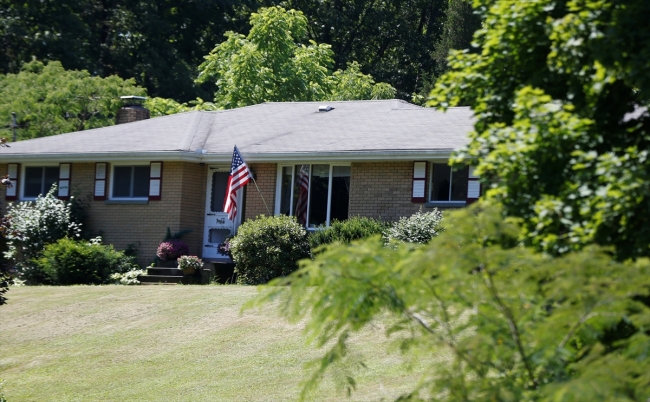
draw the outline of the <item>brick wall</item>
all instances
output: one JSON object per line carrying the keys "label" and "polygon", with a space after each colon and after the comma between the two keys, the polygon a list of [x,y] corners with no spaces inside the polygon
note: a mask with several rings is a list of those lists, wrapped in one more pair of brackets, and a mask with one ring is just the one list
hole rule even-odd
{"label": "brick wall", "polygon": [[[186,229],[193,229],[191,233],[182,238],[189,246],[191,254],[201,255],[202,249],[203,223],[207,167],[192,163],[180,162],[164,162],[161,201],[150,201],[146,204],[111,204],[104,201],[94,201],[92,197],[94,184],[95,163],[71,163],[71,194],[86,203],[87,214],[86,229],[95,234],[101,233],[106,244],[113,244],[117,250],[125,249],[129,244],[138,244],[138,263],[145,266],[154,259],[158,244],[165,237],[167,226],[173,232]],[[0,172],[7,172],[7,164],[0,164]],[[2,209],[4,213],[7,203],[3,196]]]}
{"label": "brick wall", "polygon": [[257,185],[260,189],[259,193],[254,183],[250,183],[245,187],[246,195],[244,216],[246,220],[253,219],[260,215],[269,215],[260,194],[261,191],[264,200],[270,211],[270,215],[273,215],[275,210],[275,192],[277,172],[277,165],[272,163],[259,163],[248,165],[255,174]]}
{"label": "brick wall", "polygon": [[[188,244],[191,254],[200,256],[202,252],[203,236],[204,229],[206,186],[207,181],[208,167],[193,163],[183,163],[183,177],[179,186],[181,192],[180,217],[180,229],[191,229],[194,231],[182,238]],[[177,185],[169,183],[168,186]]]}
{"label": "brick wall", "polygon": [[413,161],[404,162],[374,162],[352,163],[351,168],[351,175],[349,216],[363,216],[377,218],[388,221],[395,221],[404,216],[408,216],[418,211],[423,204],[415,204],[411,202],[412,188]]}

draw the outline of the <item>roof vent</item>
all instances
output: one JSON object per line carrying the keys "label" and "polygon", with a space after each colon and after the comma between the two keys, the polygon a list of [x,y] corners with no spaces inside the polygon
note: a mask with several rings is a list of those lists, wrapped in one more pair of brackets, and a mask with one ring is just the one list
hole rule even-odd
{"label": "roof vent", "polygon": [[328,112],[334,109],[335,108],[329,105],[320,105],[318,109],[319,112]]}

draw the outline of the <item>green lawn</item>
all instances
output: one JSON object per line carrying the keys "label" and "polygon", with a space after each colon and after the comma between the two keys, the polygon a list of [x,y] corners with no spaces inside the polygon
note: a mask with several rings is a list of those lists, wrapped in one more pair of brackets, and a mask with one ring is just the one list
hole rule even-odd
{"label": "green lawn", "polygon": [[[303,365],[321,353],[315,347],[306,345],[299,325],[291,325],[279,318],[272,306],[239,314],[241,305],[256,293],[256,288],[237,286],[77,286],[73,287],[13,287],[8,294],[9,304],[0,307],[0,379],[6,379],[4,392],[9,402],[26,401],[283,401],[296,399],[300,389],[298,383],[304,376]],[[357,391],[352,394],[351,400],[360,401],[390,400],[411,388],[417,380],[414,374],[407,373],[397,357],[384,355],[386,340],[382,325],[353,339],[368,368],[359,370]],[[325,381],[315,400],[336,401],[348,399],[346,393],[335,388],[332,380]]]}

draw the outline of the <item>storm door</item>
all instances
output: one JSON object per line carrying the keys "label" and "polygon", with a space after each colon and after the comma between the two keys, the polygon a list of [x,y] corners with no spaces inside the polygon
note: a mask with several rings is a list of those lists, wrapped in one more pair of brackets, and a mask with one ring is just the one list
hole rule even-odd
{"label": "storm door", "polygon": [[210,166],[207,185],[205,221],[203,254],[203,258],[213,260],[229,260],[228,254],[223,253],[219,246],[224,243],[225,239],[234,233],[241,220],[241,211],[242,203],[241,190],[237,202],[240,209],[234,221],[229,220],[227,213],[223,212],[223,207],[227,184],[230,173],[229,167],[225,166]]}

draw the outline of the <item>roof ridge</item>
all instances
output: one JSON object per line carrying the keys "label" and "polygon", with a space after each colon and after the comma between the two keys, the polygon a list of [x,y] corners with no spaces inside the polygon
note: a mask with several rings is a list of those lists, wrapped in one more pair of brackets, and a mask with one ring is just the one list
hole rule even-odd
{"label": "roof ridge", "polygon": [[187,128],[182,138],[180,145],[180,149],[189,151],[194,138],[197,132],[197,128],[199,127],[202,117],[203,113],[198,113],[191,118],[188,122],[186,126]]}

